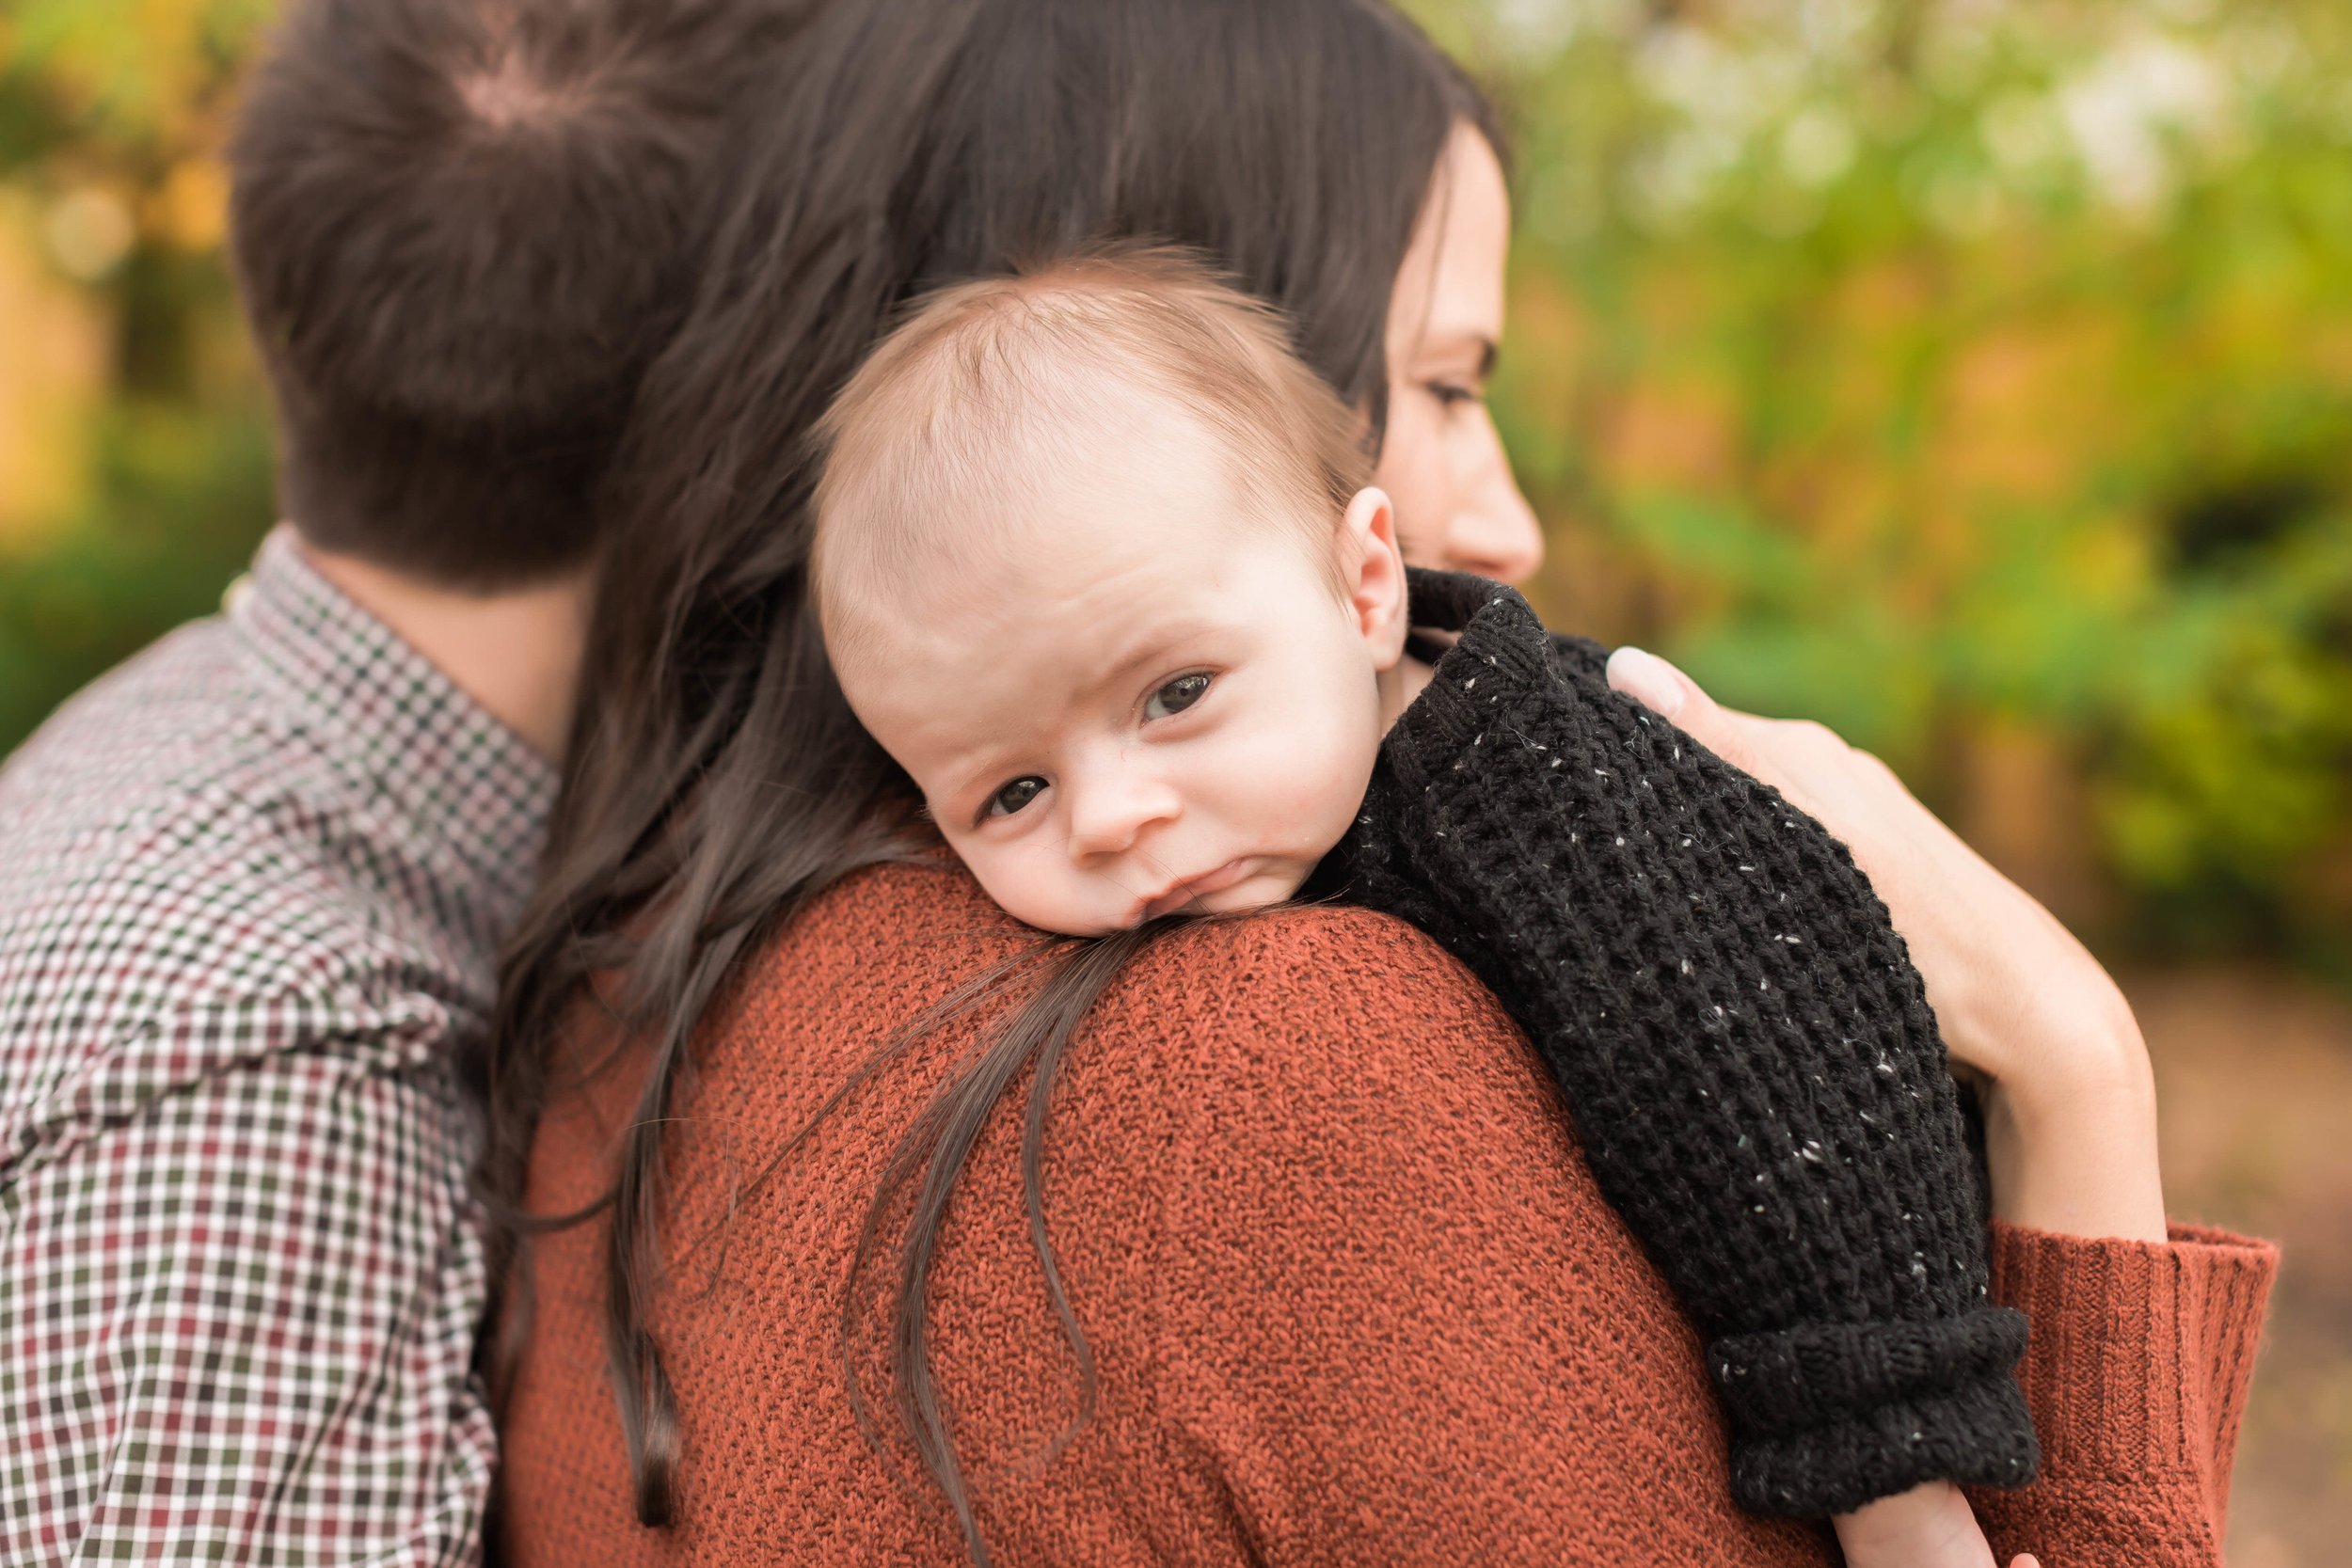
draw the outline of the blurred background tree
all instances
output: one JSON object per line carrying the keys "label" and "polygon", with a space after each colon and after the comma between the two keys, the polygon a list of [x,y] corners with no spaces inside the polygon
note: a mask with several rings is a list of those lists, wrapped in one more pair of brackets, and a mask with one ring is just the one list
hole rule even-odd
{"label": "blurred background tree", "polygon": [[14,746],[63,696],[179,622],[211,610],[273,517],[264,389],[244,341],[223,261],[226,185],[218,157],[237,73],[273,8],[265,0],[9,0],[0,10],[0,753]]}

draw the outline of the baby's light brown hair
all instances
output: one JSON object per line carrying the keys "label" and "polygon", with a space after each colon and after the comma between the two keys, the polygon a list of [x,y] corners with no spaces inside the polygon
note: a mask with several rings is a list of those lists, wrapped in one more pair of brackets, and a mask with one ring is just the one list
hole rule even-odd
{"label": "baby's light brown hair", "polygon": [[860,605],[915,571],[1006,560],[1011,547],[1001,531],[974,523],[974,497],[988,496],[997,515],[1018,515],[1044,500],[1072,459],[1104,443],[1136,443],[1136,395],[1180,410],[1208,430],[1249,522],[1295,531],[1343,595],[1343,565],[1333,552],[1342,512],[1372,476],[1359,417],[1295,354],[1280,316],[1228,285],[1183,252],[1166,247],[1122,247],[945,289],[924,298],[853,375],[815,430],[823,465],[815,498],[816,539],[812,576],[829,640],[862,641]]}

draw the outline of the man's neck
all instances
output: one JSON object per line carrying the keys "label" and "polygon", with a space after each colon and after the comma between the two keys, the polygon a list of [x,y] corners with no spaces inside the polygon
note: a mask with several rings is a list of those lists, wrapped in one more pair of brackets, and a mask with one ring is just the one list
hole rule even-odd
{"label": "man's neck", "polygon": [[433,663],[462,690],[546,758],[559,760],[571,723],[594,587],[593,570],[583,568],[547,582],[491,594],[467,594],[315,545],[301,539],[302,555],[318,573]]}

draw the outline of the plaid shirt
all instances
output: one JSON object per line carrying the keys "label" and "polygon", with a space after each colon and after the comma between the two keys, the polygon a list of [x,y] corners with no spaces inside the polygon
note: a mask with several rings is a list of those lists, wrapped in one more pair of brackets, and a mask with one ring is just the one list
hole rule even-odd
{"label": "plaid shirt", "polygon": [[455,1564],[478,1560],[495,1438],[469,1357],[486,1285],[480,1226],[465,1188],[479,1125],[455,1082],[451,1049],[485,1027],[498,939],[524,895],[553,794],[553,770],[412,650],[312,572],[281,529],[226,614],[182,629],[67,705],[0,770],[0,1561]]}

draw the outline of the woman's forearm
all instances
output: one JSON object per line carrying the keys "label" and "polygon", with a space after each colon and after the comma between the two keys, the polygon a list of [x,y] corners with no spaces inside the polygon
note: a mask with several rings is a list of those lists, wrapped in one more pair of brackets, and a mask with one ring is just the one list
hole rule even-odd
{"label": "woman's forearm", "polygon": [[1949,929],[1939,936],[1939,1017],[1956,1064],[1991,1075],[1983,1097],[1994,1214],[2012,1224],[2058,1234],[2162,1243],[2168,1235],[2158,1162],[2156,1096],[2144,1039],[2122,990],[2060,923],[1980,863],[1963,866],[1987,884],[1980,895],[1945,908]]}
{"label": "woman's forearm", "polygon": [[2082,1085],[2075,1092],[2058,1092],[2049,1102],[2033,1103],[1997,1088],[1986,1099],[1987,1146],[1994,1216],[2010,1223],[2058,1234],[2162,1243],[2168,1234],[2158,1167],[2153,1088],[2123,1081]]}

